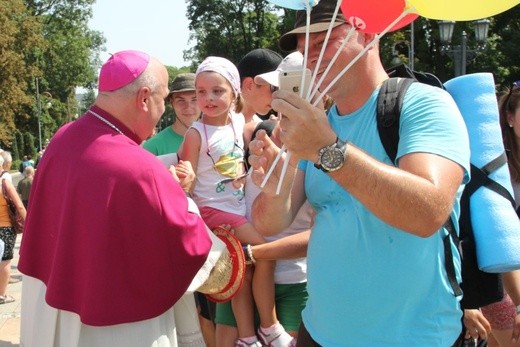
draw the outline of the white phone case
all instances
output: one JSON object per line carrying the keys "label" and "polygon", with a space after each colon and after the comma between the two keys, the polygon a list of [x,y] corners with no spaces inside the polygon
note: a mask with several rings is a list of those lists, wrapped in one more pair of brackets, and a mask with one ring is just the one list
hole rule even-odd
{"label": "white phone case", "polygon": [[302,70],[280,71],[279,74],[279,86],[280,90],[284,90],[291,91],[301,96],[302,98],[306,98],[308,90],[310,85],[311,76],[311,72],[308,68],[305,71],[305,79],[302,93],[300,93],[300,90],[302,78],[303,75]]}

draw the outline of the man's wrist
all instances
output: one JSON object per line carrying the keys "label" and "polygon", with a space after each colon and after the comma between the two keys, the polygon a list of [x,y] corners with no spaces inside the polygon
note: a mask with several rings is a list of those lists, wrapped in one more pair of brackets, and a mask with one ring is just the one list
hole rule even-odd
{"label": "man's wrist", "polygon": [[328,173],[338,170],[344,165],[347,155],[347,149],[348,141],[343,141],[337,137],[335,142],[331,144],[320,149],[318,153],[318,161],[314,165],[316,168]]}

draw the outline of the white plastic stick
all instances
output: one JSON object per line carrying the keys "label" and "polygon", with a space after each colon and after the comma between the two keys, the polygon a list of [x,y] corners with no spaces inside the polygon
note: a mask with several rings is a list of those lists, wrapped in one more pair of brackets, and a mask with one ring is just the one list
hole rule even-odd
{"label": "white plastic stick", "polygon": [[[310,87],[305,98],[307,100],[311,100],[316,92],[313,92],[311,96],[312,87],[316,79],[317,73],[321,64],[322,59],[327,46],[328,41],[331,33],[341,4],[341,0],[338,0],[333,16],[330,23],[324,40],[322,46],[316,65],[313,72],[310,84],[311,88]],[[308,51],[305,51],[306,56]],[[316,86],[316,90],[317,88],[320,86]],[[335,61],[335,59],[332,60]],[[303,65],[306,66],[306,64]]]}
{"label": "white plastic stick", "polygon": [[274,161],[273,162],[260,186],[260,188],[264,188],[268,180],[275,168],[277,163],[285,151],[286,149],[284,144],[280,149]]}
{"label": "white plastic stick", "polygon": [[280,177],[278,183],[276,193],[276,195],[279,195],[281,188],[282,183],[286,173],[288,165],[290,160],[291,154],[290,152],[287,152]]}
{"label": "white plastic stick", "polygon": [[[303,97],[302,92],[303,94],[303,88],[305,80],[305,71],[307,58],[309,39],[310,31],[309,33],[310,19],[311,8],[308,0],[306,3],[306,22],[305,43],[304,54],[303,71],[301,84],[300,89],[300,96]],[[272,174],[277,163],[283,154],[286,150],[285,145],[282,145],[277,155],[277,156],[273,162],[259,188],[264,188],[268,180]],[[282,174],[279,179],[279,187],[282,180],[284,176],[284,168],[286,171],[285,162],[282,170]]]}
{"label": "white plastic stick", "polygon": [[302,77],[300,83],[299,96],[303,98],[304,98],[303,91],[305,83],[306,76],[305,72],[308,58],[308,53],[309,37],[310,33],[308,29],[310,25],[310,20],[311,8],[309,3],[307,1],[306,6],[306,23],[305,44],[303,56],[302,73]]}
{"label": "white plastic stick", "polygon": [[323,91],[313,104],[313,106],[317,106],[317,105],[322,98],[330,89],[352,66],[356,62],[371,48],[378,43],[381,37],[385,35],[388,31],[411,11],[411,8],[406,8],[402,13],[379,34],[376,35],[373,41],[369,44],[353,59],[347,65],[333,80]]}
{"label": "white plastic stick", "polygon": [[[343,41],[323,73],[319,80],[315,85],[312,93],[308,99],[307,100],[309,101],[313,99],[316,94],[319,90],[319,86],[320,87],[331,68],[341,53],[341,52],[344,47],[348,42],[350,38],[356,30],[353,26],[352,26],[348,33],[346,37]],[[317,67],[315,71],[316,73],[317,69]]]}
{"label": "white plastic stick", "polygon": [[[407,7],[402,13],[379,34],[375,36],[374,40],[361,51],[333,80],[318,97],[313,104],[313,106],[318,106],[317,105],[323,97],[338,80],[371,48],[379,42],[380,38],[386,34],[390,29],[409,13],[414,11],[413,7]],[[319,81],[310,98],[305,98],[309,100],[314,96],[323,80],[333,64],[339,55],[341,50],[347,42],[355,29],[353,27],[346,37]],[[311,9],[308,3],[306,7],[307,15],[307,22],[305,36],[304,60],[303,69],[306,68],[309,40],[310,13]],[[263,188],[274,170],[274,168],[286,149],[284,144],[273,162],[260,187]],[[290,157],[290,153],[288,151],[279,180],[276,193],[278,196],[283,179],[285,175]],[[318,64],[315,69],[311,82],[315,79],[315,76],[322,58],[324,52],[324,48],[323,46],[318,59]],[[327,41],[334,21],[331,21],[326,37]],[[303,74],[300,91],[303,89],[305,74]],[[334,15],[336,15],[341,2],[338,1]]]}

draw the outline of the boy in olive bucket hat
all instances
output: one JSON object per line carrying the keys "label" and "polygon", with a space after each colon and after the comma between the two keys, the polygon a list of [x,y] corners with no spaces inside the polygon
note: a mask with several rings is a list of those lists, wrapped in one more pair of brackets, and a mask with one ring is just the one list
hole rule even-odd
{"label": "boy in olive bucket hat", "polygon": [[170,88],[170,93],[167,99],[171,104],[175,114],[175,120],[173,124],[164,129],[148,140],[143,145],[144,148],[155,155],[162,155],[177,152],[184,138],[184,134],[194,121],[198,119],[201,114],[196,102],[195,83],[195,74],[191,73],[183,73],[178,75],[173,81]]}

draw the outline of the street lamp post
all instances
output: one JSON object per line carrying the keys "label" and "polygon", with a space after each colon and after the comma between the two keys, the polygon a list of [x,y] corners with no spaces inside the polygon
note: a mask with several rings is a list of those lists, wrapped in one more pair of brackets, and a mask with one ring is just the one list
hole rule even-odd
{"label": "street lamp post", "polygon": [[41,102],[39,90],[39,79],[37,78],[35,79],[36,85],[37,105],[37,113],[38,129],[39,149],[39,151],[42,151],[42,143],[41,124]]}
{"label": "street lamp post", "polygon": [[452,47],[450,45],[453,34],[455,23],[454,21],[448,21],[444,20],[438,22],[441,45],[441,53],[446,55],[453,59],[455,76],[458,76],[466,74],[466,70],[467,62],[473,60],[479,52],[485,48],[486,39],[488,34],[490,20],[485,19],[474,21],[475,32],[475,36],[477,43],[476,49],[467,49],[467,33],[462,30],[460,45]]}
{"label": "street lamp post", "polygon": [[[39,79],[35,78],[36,89],[37,103],[37,113],[38,129],[39,151],[42,151],[42,132],[41,117],[42,115],[41,98],[39,89]],[[51,99],[52,99],[52,95],[48,92],[43,92],[41,94],[45,95]],[[49,101],[46,105],[47,109],[51,107],[51,103]]]}
{"label": "street lamp post", "polygon": [[414,22],[412,21],[410,25],[410,52],[411,50],[410,56],[411,60],[410,58],[409,66],[411,70],[414,70],[414,59],[415,51],[414,53],[415,41],[414,26]]}

